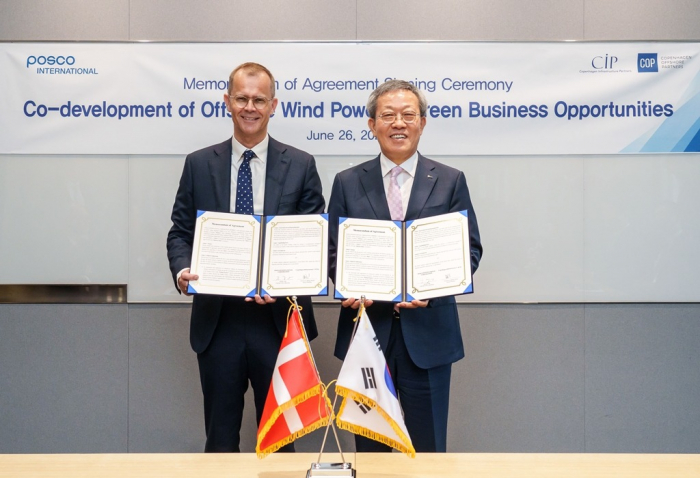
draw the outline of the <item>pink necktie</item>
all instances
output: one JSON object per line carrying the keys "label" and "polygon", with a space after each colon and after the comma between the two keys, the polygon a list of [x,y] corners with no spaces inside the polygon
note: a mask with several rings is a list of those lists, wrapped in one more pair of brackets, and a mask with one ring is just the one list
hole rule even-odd
{"label": "pink necktie", "polygon": [[390,172],[390,179],[387,197],[388,204],[392,220],[403,221],[404,217],[402,198],[401,192],[398,184],[397,177],[404,170],[399,166],[395,166]]}

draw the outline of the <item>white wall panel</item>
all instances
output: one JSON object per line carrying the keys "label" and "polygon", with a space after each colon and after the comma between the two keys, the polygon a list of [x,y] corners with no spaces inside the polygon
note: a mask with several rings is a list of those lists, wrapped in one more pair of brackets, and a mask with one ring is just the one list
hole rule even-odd
{"label": "white wall panel", "polygon": [[170,219],[175,196],[184,164],[184,156],[130,156],[129,161],[129,275],[128,288],[129,300],[133,302],[146,301],[190,301],[191,299],[177,293],[170,271],[166,253],[166,238],[172,223]]}
{"label": "white wall panel", "polygon": [[3,273],[0,283],[11,284],[81,284],[86,283],[123,284],[127,282],[128,245],[128,165],[125,156],[64,156],[0,155],[0,254],[3,259]]}
{"label": "white wall panel", "polygon": [[700,301],[697,285],[700,281],[700,216],[697,209],[700,202],[700,154],[632,155],[600,157],[592,157],[585,160],[585,301],[590,302],[606,301],[621,302],[643,302],[666,301],[671,302]]}

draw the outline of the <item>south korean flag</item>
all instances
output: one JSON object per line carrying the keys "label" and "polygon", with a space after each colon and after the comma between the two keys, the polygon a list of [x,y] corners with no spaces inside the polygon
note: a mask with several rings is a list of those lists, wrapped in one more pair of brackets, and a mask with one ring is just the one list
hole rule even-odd
{"label": "south korean flag", "polygon": [[405,425],[401,408],[385,358],[365,310],[362,308],[356,332],[341,369],[335,388],[337,394],[344,397],[336,421],[338,427],[383,443],[415,458],[415,451]]}

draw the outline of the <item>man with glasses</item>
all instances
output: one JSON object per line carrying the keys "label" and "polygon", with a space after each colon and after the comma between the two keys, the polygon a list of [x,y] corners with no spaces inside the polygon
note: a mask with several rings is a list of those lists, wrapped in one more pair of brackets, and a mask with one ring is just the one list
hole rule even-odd
{"label": "man with glasses", "polygon": [[[277,106],[274,78],[268,69],[256,63],[244,63],[232,71],[224,100],[233,122],[233,138],[187,155],[172,213],[172,226],[168,235],[167,245],[170,268],[178,291],[187,294],[188,282],[199,278],[189,272],[197,210],[270,215],[313,214],[324,212],[325,203],[314,158],[307,153],[281,143],[270,137],[267,131],[268,123]],[[281,341],[286,329],[288,305],[287,300],[276,300],[268,296],[251,298],[195,295],[192,307],[190,334],[191,346],[197,354],[204,401],[206,439],[205,452],[238,452],[245,394],[249,380],[253,389],[257,421],[260,421]],[[318,336],[310,299],[301,297],[298,302],[303,308],[303,316],[309,340]],[[291,443],[283,451],[294,451]]]}
{"label": "man with glasses", "polygon": [[[380,146],[381,154],[374,159],[339,173],[335,179],[329,203],[331,279],[335,279],[335,269],[339,217],[387,220],[411,220],[464,210],[468,211],[470,235],[471,264],[473,271],[477,270],[482,253],[478,227],[464,174],[460,171],[424,157],[417,150],[420,137],[426,124],[427,102],[421,91],[412,84],[401,80],[391,80],[379,86],[370,96],[367,107],[369,117],[368,124]],[[446,452],[446,444],[451,364],[464,357],[464,352],[456,304],[453,296],[422,301],[394,303],[366,300],[367,312],[385,356],[404,414],[405,423],[415,449],[419,452]],[[347,298],[342,302],[334,355],[343,360],[348,350],[360,298]],[[386,445],[355,435],[356,447],[360,452],[391,451]]]}

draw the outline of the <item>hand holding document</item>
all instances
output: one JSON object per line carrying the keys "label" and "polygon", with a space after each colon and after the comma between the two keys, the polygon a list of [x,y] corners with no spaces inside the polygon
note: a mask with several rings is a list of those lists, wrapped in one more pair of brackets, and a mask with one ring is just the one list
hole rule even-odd
{"label": "hand holding document", "polygon": [[357,297],[364,295],[368,299],[398,302],[407,302],[445,296],[469,293],[473,292],[467,211],[463,211],[404,222],[340,218],[336,276],[336,298]]}
{"label": "hand holding document", "polygon": [[257,295],[274,297],[296,295],[327,295],[327,258],[328,224],[327,216],[323,214],[267,217],[200,211],[197,218],[190,273],[199,275],[199,280],[190,282],[188,292],[253,297]]}

